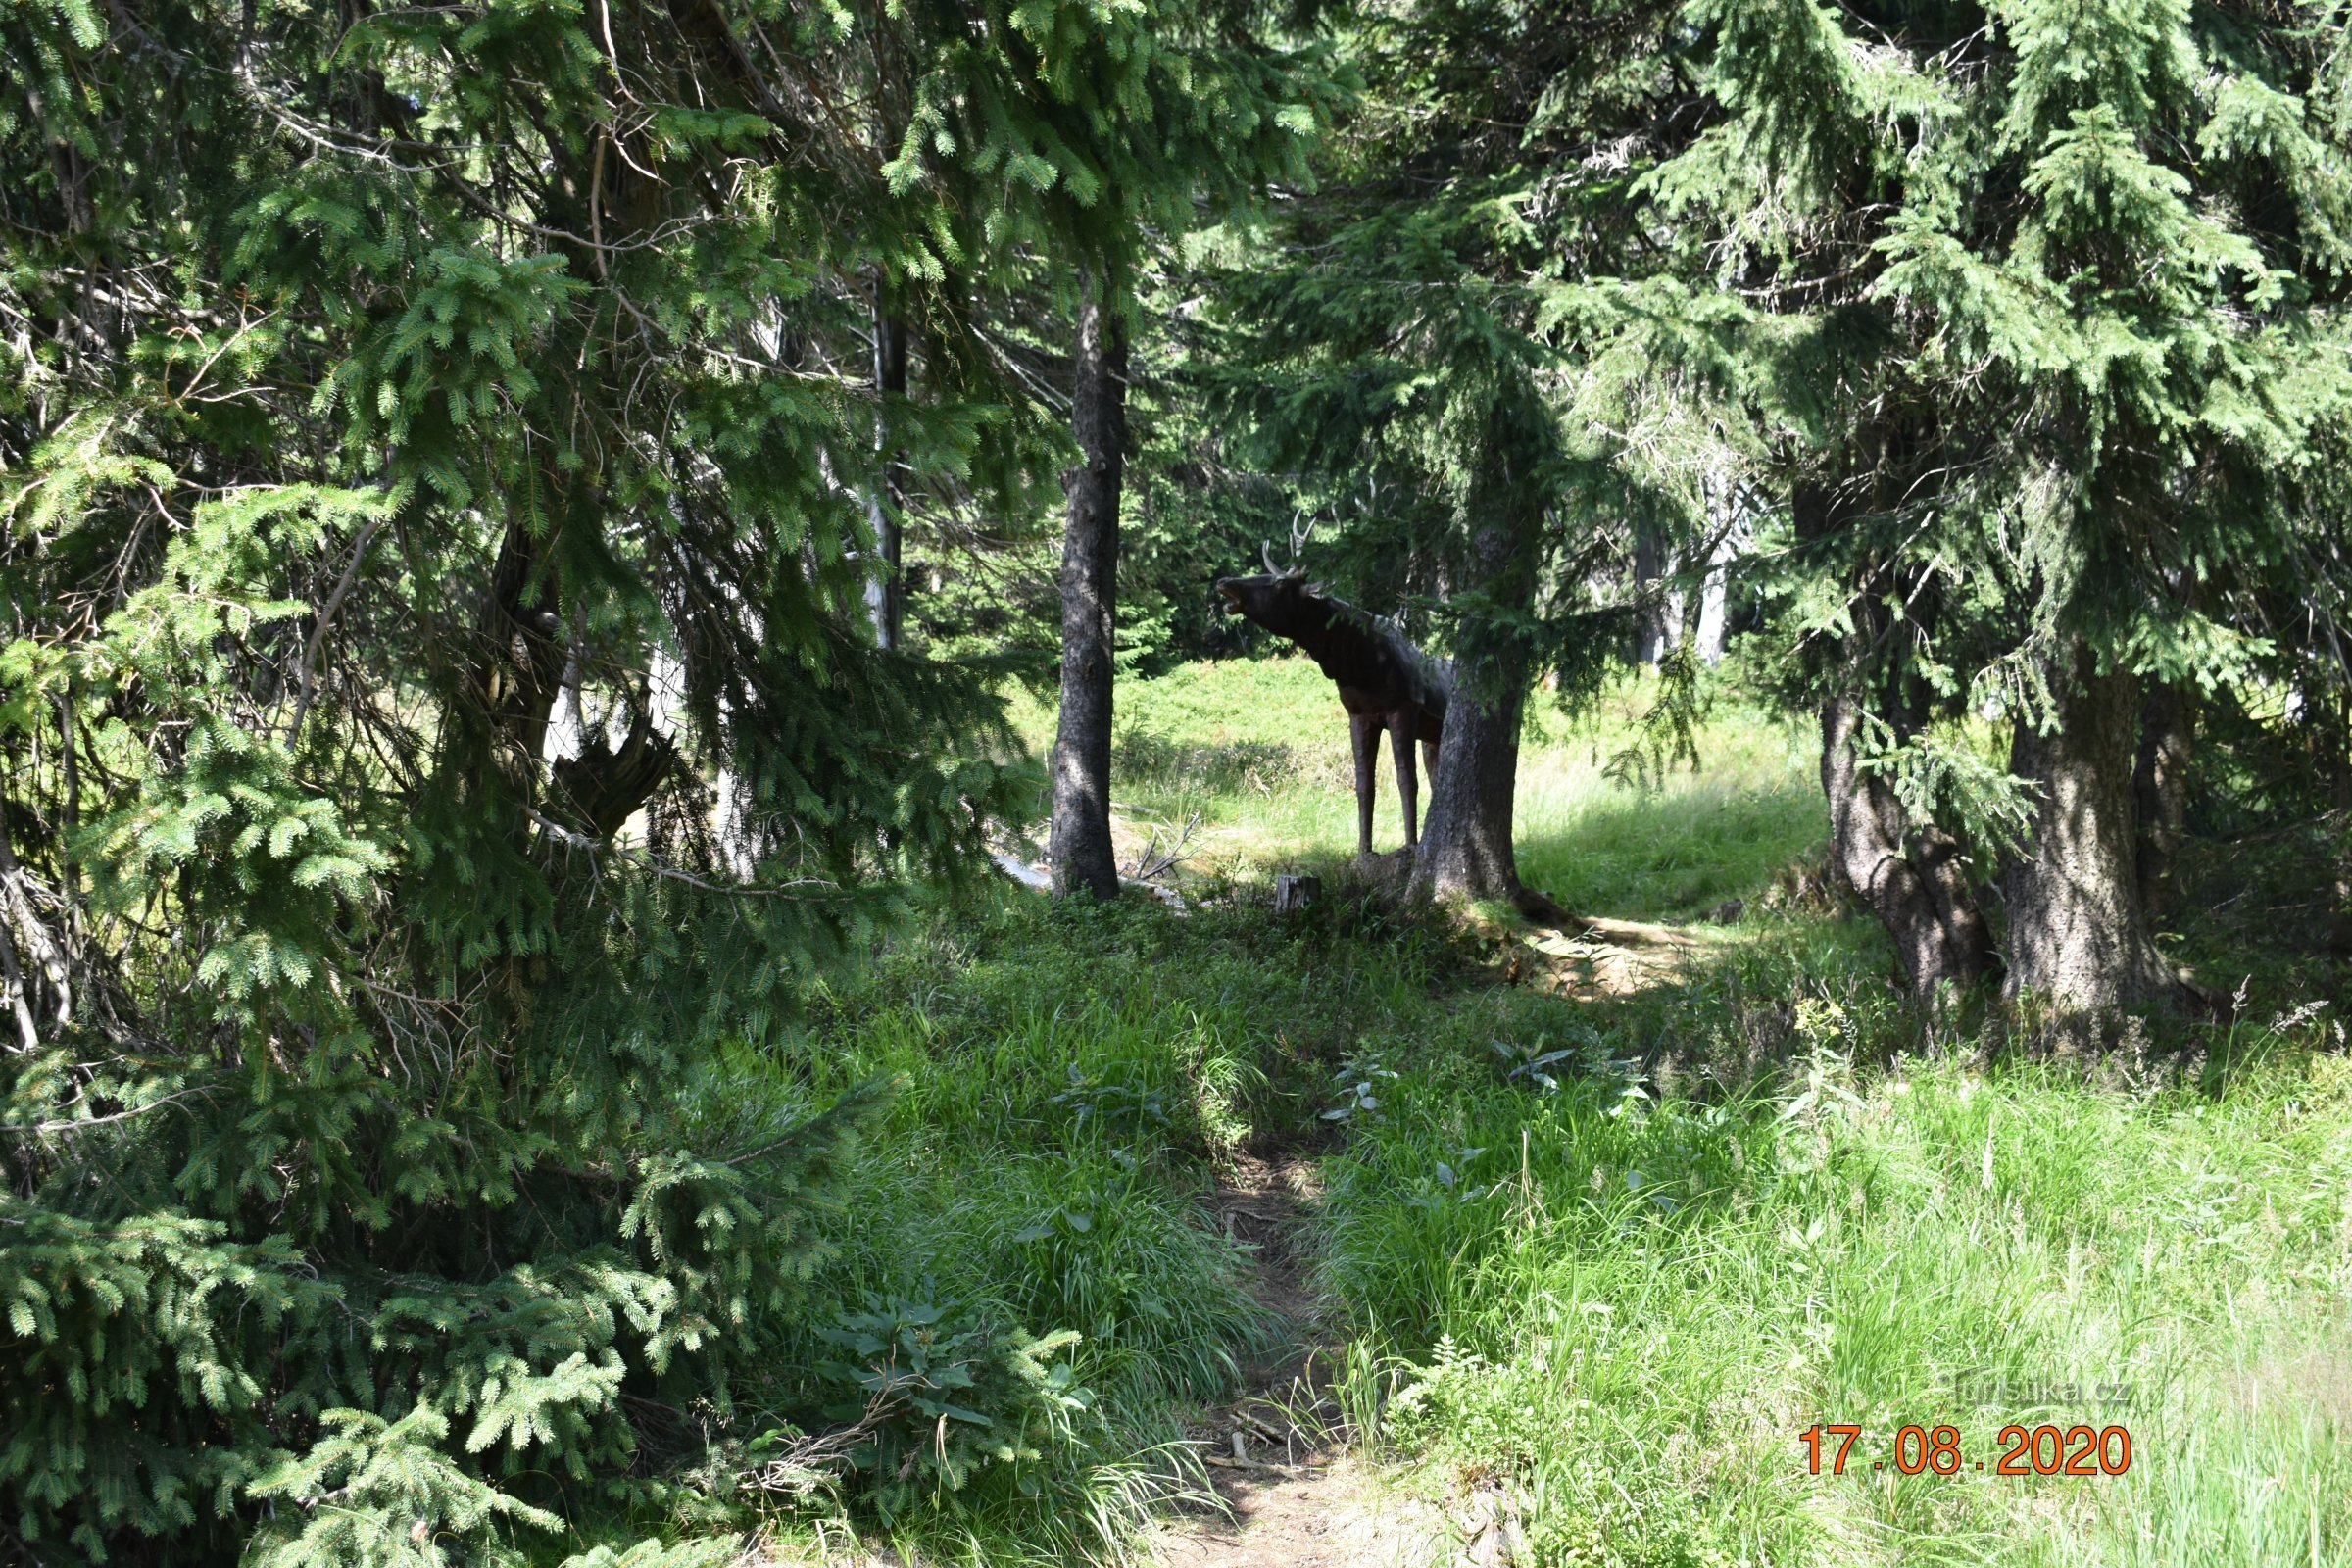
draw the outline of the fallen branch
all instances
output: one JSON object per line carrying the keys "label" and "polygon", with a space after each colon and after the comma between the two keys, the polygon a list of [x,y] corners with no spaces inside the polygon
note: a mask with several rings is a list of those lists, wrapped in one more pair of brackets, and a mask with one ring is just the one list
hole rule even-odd
{"label": "fallen branch", "polygon": [[1235,1419],[1250,1428],[1270,1442],[1281,1443],[1288,1441],[1285,1436],[1243,1409],[1237,1408],[1231,1411]]}
{"label": "fallen branch", "polygon": [[[1052,893],[1052,874],[1042,867],[1031,865],[1010,855],[1000,852],[991,855],[992,863],[1007,877],[1034,892]],[[1119,879],[1121,886],[1142,890],[1158,900],[1179,915],[1189,915],[1189,906],[1181,895],[1171,889],[1122,873]]]}
{"label": "fallen branch", "polygon": [[727,896],[803,899],[808,896],[790,891],[799,888],[819,888],[838,893],[841,885],[824,878],[799,878],[776,884],[717,883],[620,846],[596,839],[564,826],[535,810],[526,808],[524,815],[557,842],[594,858],[609,857],[633,864],[659,877],[676,881],[707,891]]}
{"label": "fallen branch", "polygon": [[1189,858],[1188,849],[1201,822],[1200,812],[1195,810],[1163,849],[1160,828],[1154,825],[1144,848],[1139,854],[1134,874],[1136,879],[1148,882],[1173,869]]}
{"label": "fallen branch", "polygon": [[1202,1453],[1201,1457],[1204,1463],[1212,1467],[1292,1476],[1311,1467],[1285,1465],[1250,1459],[1238,1459],[1215,1453]]}

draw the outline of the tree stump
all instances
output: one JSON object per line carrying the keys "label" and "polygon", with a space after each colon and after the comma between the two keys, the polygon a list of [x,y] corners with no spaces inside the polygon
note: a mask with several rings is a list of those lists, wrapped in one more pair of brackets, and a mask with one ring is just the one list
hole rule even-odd
{"label": "tree stump", "polygon": [[1303,910],[1320,898],[1323,886],[1319,877],[1309,876],[1280,875],[1275,880],[1275,910],[1278,915],[1290,915]]}

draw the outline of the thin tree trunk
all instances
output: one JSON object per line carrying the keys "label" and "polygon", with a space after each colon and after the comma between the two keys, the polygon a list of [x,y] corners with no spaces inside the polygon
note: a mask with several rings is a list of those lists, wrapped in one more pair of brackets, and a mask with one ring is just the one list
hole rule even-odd
{"label": "thin tree trunk", "polygon": [[1693,650],[1699,660],[1708,666],[1720,665],[1727,649],[1726,618],[1728,592],[1727,567],[1723,548],[1719,548],[1702,586],[1694,638]]}
{"label": "thin tree trunk", "polygon": [[[876,555],[866,587],[866,604],[878,646],[893,651],[902,646],[905,599],[900,500],[893,478],[895,456],[888,443],[885,414],[877,410],[877,473],[866,503]],[[905,397],[907,385],[906,330],[904,322],[887,312],[878,282],[874,317],[875,352],[874,377],[878,404],[885,409],[890,399]]]}
{"label": "thin tree trunk", "polygon": [[1727,474],[1717,473],[1707,480],[1707,523],[1711,541],[1706,570],[1699,592],[1692,652],[1708,666],[1719,664],[1725,656],[1727,640],[1728,568],[1740,551],[1735,541],[1740,531],[1738,488]]}
{"label": "thin tree trunk", "polygon": [[2161,920],[2175,906],[2174,866],[2186,832],[2187,787],[2196,717],[2193,695],[2180,686],[2162,683],[2149,686],[2142,702],[2140,737],[2133,786],[2138,831],[2136,870],[2143,910],[2151,921]]}
{"label": "thin tree trunk", "polygon": [[2011,773],[2038,785],[2040,796],[2032,850],[2010,863],[2003,885],[2009,918],[2009,993],[2039,997],[2068,1012],[2095,1014],[2176,1001],[2182,988],[2156,947],[2140,895],[2132,805],[2138,704],[2138,678],[2123,668],[2099,673],[2093,652],[2079,643],[2070,658],[2049,671],[2058,724],[2048,735],[2021,722],[2013,740]]}
{"label": "thin tree trunk", "polygon": [[1661,596],[1652,598],[1651,589],[1667,569],[1665,544],[1654,534],[1643,534],[1636,540],[1633,569],[1635,590],[1639,607],[1633,657],[1637,664],[1655,664],[1669,645],[1666,629],[1667,617]]}
{"label": "thin tree trunk", "polygon": [[1050,850],[1054,887],[1057,895],[1083,889],[1102,901],[1116,898],[1118,882],[1108,821],[1118,519],[1125,441],[1126,346],[1124,329],[1100,274],[1087,278],[1079,323],[1072,423],[1085,461],[1062,475],[1068,506],[1059,581],[1062,620],[1059,716],[1052,762],[1052,818]]}
{"label": "thin tree trunk", "polygon": [[[1431,799],[1407,897],[1445,901],[1493,900],[1518,903],[1522,896],[1513,844],[1516,769],[1530,664],[1526,647],[1509,631],[1466,626],[1454,663],[1454,693],[1446,716],[1431,783]],[[1526,529],[1504,521],[1484,526],[1474,540],[1474,586],[1503,611],[1525,611],[1533,595],[1532,541]]]}
{"label": "thin tree trunk", "polygon": [[[895,652],[903,645],[904,597],[902,518],[895,482],[895,454],[889,442],[888,414],[892,399],[904,399],[907,388],[907,336],[905,321],[893,308],[889,277],[878,266],[872,285],[873,375],[876,398],[876,473],[866,501],[875,556],[866,583],[867,611],[878,647]],[[894,157],[906,122],[906,63],[893,44],[894,33],[886,27],[876,32],[874,50],[874,153],[878,162]]]}
{"label": "thin tree trunk", "polygon": [[1945,985],[1967,988],[1983,981],[1992,956],[1989,936],[1967,882],[1958,844],[1932,824],[1916,826],[1885,781],[1861,768],[1856,743],[1860,705],[1843,694],[1824,706],[1821,775],[1831,808],[1833,864],[1891,936],[1913,996],[1933,1004]]}
{"label": "thin tree trunk", "polygon": [[2331,722],[2320,729],[2319,744],[2324,751],[2330,787],[2334,828],[2333,905],[2328,931],[2329,950],[2339,956],[2352,956],[2352,704],[2341,694],[2329,693],[2327,698]]}

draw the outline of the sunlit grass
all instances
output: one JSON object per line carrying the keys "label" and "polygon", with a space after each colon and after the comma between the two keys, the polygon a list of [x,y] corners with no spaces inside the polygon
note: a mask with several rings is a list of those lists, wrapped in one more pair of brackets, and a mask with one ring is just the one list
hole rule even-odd
{"label": "sunlit grass", "polygon": [[[1388,1110],[1335,1163],[1334,1284],[1364,1312],[1367,1341],[1390,1349],[1388,1425],[1434,1477],[1499,1465],[1553,1526],[1598,1529],[1620,1561],[2291,1563],[2338,1561],[2352,1534],[2352,1455],[2343,1396],[2351,1073],[2342,1059],[2293,1056],[2242,1081],[2218,1104],[2183,1089],[2126,1094],[2035,1068],[1982,1072],[1919,1065],[1857,1073],[1834,1027],[1821,1054],[1783,1086],[1710,1102],[1624,1098],[1624,1082],[1592,1075],[1538,1095],[1442,1061],[1394,1085]],[[1998,1476],[2001,1426],[2126,1427],[2132,1466],[2124,1477]],[[1951,1478],[1899,1475],[1892,1443],[1909,1423],[1956,1426],[1965,1466]],[[1808,1476],[1796,1435],[1818,1421],[1865,1428],[1845,1478]]]}
{"label": "sunlit grass", "polygon": [[[1517,837],[1524,878],[1580,911],[1635,918],[1696,917],[1727,900],[1756,898],[1779,872],[1820,842],[1823,823],[1809,739],[1796,727],[1726,695],[1702,737],[1699,761],[1653,770],[1644,789],[1610,774],[1651,701],[1643,681],[1628,678],[1591,711],[1570,720],[1543,691],[1531,703],[1518,778]],[[1357,820],[1348,721],[1331,683],[1304,657],[1191,665],[1119,691],[1114,747],[1114,795],[1133,822],[1181,826],[1198,814],[1193,868],[1249,876],[1347,859],[1357,848]],[[1374,848],[1387,852],[1403,842],[1393,765],[1384,753],[1378,782]],[[1024,692],[1014,700],[1014,721],[1034,747],[1052,743],[1052,709]]]}

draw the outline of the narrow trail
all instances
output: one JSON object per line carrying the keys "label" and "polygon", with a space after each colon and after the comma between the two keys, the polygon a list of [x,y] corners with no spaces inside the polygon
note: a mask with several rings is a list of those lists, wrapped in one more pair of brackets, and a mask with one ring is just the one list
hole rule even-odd
{"label": "narrow trail", "polygon": [[1287,1326],[1281,1345],[1246,1373],[1241,1396],[1207,1412],[1187,1434],[1199,1443],[1225,1515],[1201,1511],[1163,1526],[1155,1547],[1167,1568],[1427,1568],[1441,1561],[1446,1523],[1435,1508],[1385,1493],[1336,1436],[1340,1422],[1328,1387],[1336,1368],[1323,1327],[1324,1309],[1310,1284],[1312,1218],[1321,1197],[1320,1177],[1310,1157],[1293,1153],[1264,1158],[1243,1154],[1209,1200],[1216,1219],[1229,1235],[1254,1249],[1253,1295]]}

